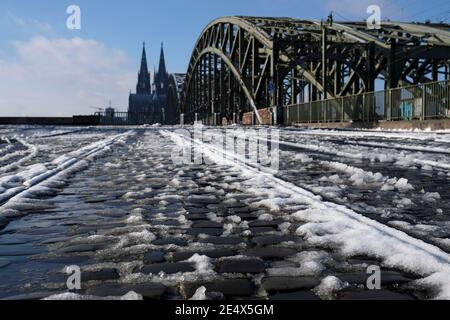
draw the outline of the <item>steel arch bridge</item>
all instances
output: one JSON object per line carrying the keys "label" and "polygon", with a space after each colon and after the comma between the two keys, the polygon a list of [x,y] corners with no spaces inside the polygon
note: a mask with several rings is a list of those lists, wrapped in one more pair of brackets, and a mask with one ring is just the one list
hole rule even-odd
{"label": "steel arch bridge", "polygon": [[244,113],[255,111],[260,121],[258,109],[269,108],[375,91],[376,82],[383,81],[386,89],[413,84],[450,79],[450,25],[384,22],[380,29],[369,30],[366,23],[301,20],[286,18],[224,17],[213,21],[203,30],[194,48],[184,84],[180,108],[186,123],[202,120],[213,125],[223,118],[239,121]]}
{"label": "steel arch bridge", "polygon": [[185,74],[174,73],[169,75],[168,85],[166,90],[166,101],[165,116],[166,114],[165,124],[175,125],[180,122],[179,116],[181,113],[180,106],[180,102],[184,83],[186,76]]}

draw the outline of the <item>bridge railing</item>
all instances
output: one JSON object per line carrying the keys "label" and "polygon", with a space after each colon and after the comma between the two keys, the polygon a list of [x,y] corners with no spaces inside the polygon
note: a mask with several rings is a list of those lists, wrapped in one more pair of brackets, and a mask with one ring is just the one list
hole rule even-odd
{"label": "bridge railing", "polygon": [[286,106],[284,112],[284,124],[303,123],[342,122],[371,122],[381,120],[389,121],[408,120],[424,120],[450,118],[450,80],[435,82],[387,90],[325,100],[315,101],[299,104]]}

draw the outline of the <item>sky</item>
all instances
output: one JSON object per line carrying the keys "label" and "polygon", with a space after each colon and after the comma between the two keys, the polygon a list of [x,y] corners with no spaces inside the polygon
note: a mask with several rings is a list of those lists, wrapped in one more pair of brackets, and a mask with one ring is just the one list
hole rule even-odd
{"label": "sky", "polygon": [[[407,21],[443,20],[449,23],[450,15],[450,0],[315,0],[311,1],[295,0],[229,0],[225,1],[207,0],[70,0],[0,0],[0,116],[70,116],[76,114],[93,114],[96,107],[106,107],[111,99],[113,107],[126,111],[129,91],[135,89],[143,41],[146,41],[149,69],[158,65],[160,46],[164,42],[168,72],[185,73],[195,43],[203,28],[211,21],[218,17],[234,15],[275,16],[308,19],[325,19],[332,10],[336,20],[365,20],[369,16],[366,12],[368,5],[379,4],[384,19]],[[81,30],[69,30],[65,24],[69,15],[66,11],[71,4],[81,8]]]}

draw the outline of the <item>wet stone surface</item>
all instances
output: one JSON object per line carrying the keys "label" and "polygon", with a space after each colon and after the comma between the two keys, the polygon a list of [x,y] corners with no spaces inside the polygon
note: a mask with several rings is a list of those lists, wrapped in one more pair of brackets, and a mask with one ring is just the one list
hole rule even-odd
{"label": "wet stone surface", "polygon": [[230,260],[226,260],[220,263],[218,267],[220,273],[241,273],[245,274],[247,273],[251,273],[255,274],[264,273],[265,269],[265,265],[263,261],[258,259]]}
{"label": "wet stone surface", "polygon": [[[104,155],[93,160],[86,169],[67,177],[54,195],[44,199],[29,199],[33,205],[20,207],[20,214],[11,221],[0,218],[0,298],[39,299],[65,291],[66,275],[62,273],[67,266],[78,265],[82,271],[83,289],[77,293],[101,297],[122,296],[133,290],[145,299],[190,299],[201,286],[205,286],[209,298],[216,299],[308,300],[327,299],[412,299],[418,296],[417,290],[407,286],[419,277],[398,270],[382,269],[382,291],[368,291],[361,288],[367,280],[366,266],[381,262],[366,256],[348,257],[340,255],[339,250],[312,244],[295,232],[304,222],[295,220],[288,214],[306,208],[308,204],[291,204],[263,205],[268,196],[252,193],[238,169],[223,165],[175,165],[171,158],[173,142],[161,135],[158,130],[138,130],[123,143],[116,144]],[[316,289],[328,276],[335,276],[348,285],[343,289],[325,296]],[[296,182],[317,181],[325,174],[322,167],[314,177],[314,168],[310,168],[309,176],[299,168],[293,176]],[[70,146],[58,140],[62,145],[43,158],[60,154],[70,150]],[[282,167],[281,175],[289,176],[288,170]],[[84,145],[77,141],[73,147]]]}
{"label": "wet stone surface", "polygon": [[228,257],[233,256],[237,254],[237,250],[229,249],[217,249],[219,250],[201,251],[179,252],[175,252],[172,256],[172,260],[176,262],[186,260],[190,258],[196,254],[203,256],[205,256],[211,258],[215,258]]}
{"label": "wet stone surface", "polygon": [[219,292],[223,294],[226,298],[241,297],[249,297],[253,295],[256,289],[254,285],[250,280],[246,279],[230,279],[226,280],[220,280],[213,282],[193,282],[191,283],[187,282],[179,284],[178,289],[179,293],[183,299],[187,299],[193,296],[198,288],[204,286],[207,290],[207,292]]}
{"label": "wet stone surface", "polygon": [[358,291],[344,292],[339,295],[340,300],[379,300],[384,301],[389,300],[393,300],[397,301],[402,300],[416,300],[412,295],[405,293],[400,293],[387,290],[366,290],[362,291]]}
{"label": "wet stone surface", "polygon": [[5,227],[6,227],[9,222],[9,220],[3,217],[0,217],[0,230],[1,230]]}
{"label": "wet stone surface", "polygon": [[293,291],[293,290],[298,291],[310,290],[314,288],[320,284],[317,278],[307,277],[269,277],[262,280],[261,288],[268,292]]}
{"label": "wet stone surface", "polygon": [[120,276],[116,269],[104,269],[99,271],[83,272],[82,275],[82,281],[99,281],[116,280],[120,278]]}
{"label": "wet stone surface", "polygon": [[195,271],[193,264],[189,263],[165,263],[163,264],[153,264],[145,266],[139,271],[143,273],[144,274],[150,274],[157,275],[161,273],[170,274],[182,273],[193,272]]}
{"label": "wet stone surface", "polygon": [[167,290],[163,285],[155,283],[150,283],[146,284],[130,285],[108,284],[104,284],[99,286],[95,286],[90,288],[86,291],[86,294],[94,296],[103,297],[113,297],[122,296],[126,294],[131,291],[133,291],[139,294],[143,295],[144,299],[159,299],[163,297]]}

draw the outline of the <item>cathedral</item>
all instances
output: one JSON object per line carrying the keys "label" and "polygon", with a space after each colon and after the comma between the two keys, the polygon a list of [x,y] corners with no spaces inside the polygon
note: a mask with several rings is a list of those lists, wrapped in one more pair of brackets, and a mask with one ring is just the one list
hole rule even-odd
{"label": "cathedral", "polygon": [[138,80],[135,94],[130,93],[129,100],[129,105],[128,112],[137,117],[142,117],[149,120],[152,123],[165,123],[165,118],[166,90],[168,83],[169,76],[166,69],[163,44],[161,47],[159,66],[158,71],[154,70],[153,85],[152,83],[150,74],[148,68],[146,50],[144,42],[140,70],[138,76]]}

